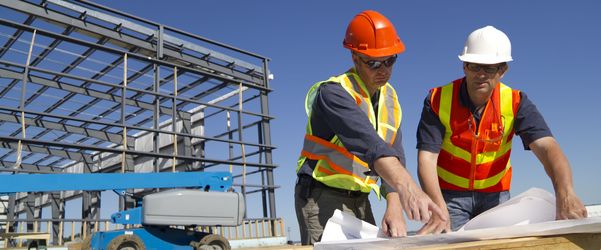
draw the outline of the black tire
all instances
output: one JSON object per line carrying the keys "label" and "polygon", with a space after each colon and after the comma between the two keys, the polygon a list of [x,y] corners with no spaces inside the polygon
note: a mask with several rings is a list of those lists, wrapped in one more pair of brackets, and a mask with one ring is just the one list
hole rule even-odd
{"label": "black tire", "polygon": [[138,236],[134,235],[119,235],[111,240],[107,246],[107,250],[146,250],[145,246],[143,242]]}
{"label": "black tire", "polygon": [[46,250],[47,248],[46,240],[33,240],[29,242],[27,248],[29,250]]}
{"label": "black tire", "polygon": [[222,236],[221,235],[211,234],[207,234],[198,242],[194,242],[191,244],[194,248],[194,250],[231,250],[231,247],[228,240]]}
{"label": "black tire", "polygon": [[37,250],[38,248],[38,246],[37,241],[33,241],[29,242],[29,243],[27,247],[28,250]]}

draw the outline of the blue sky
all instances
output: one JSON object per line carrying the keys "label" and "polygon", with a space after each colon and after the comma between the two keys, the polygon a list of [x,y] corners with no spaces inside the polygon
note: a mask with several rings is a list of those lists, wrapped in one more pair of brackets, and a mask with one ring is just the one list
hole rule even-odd
{"label": "blue sky", "polygon": [[[354,15],[364,10],[373,9],[389,17],[407,48],[406,52],[400,55],[390,81],[397,91],[403,111],[402,127],[408,170],[416,177],[415,133],[424,97],[429,89],[444,84],[462,76],[461,63],[457,57],[469,32],[486,25],[492,25],[505,32],[512,42],[514,60],[502,82],[526,92],[542,113],[573,167],[575,190],[585,204],[601,204],[600,181],[601,167],[596,156],[601,150],[600,142],[601,114],[596,101],[601,100],[601,82],[598,77],[601,69],[601,28],[601,1],[517,1],[432,1],[360,1],[356,0],[316,1],[235,1],[131,0],[127,1],[96,1],[106,6],[272,58],[269,67],[275,78],[271,83],[270,113],[277,118],[272,122],[272,143],[278,147],[274,152],[276,184],[282,187],[276,191],[277,216],[284,218],[293,240],[299,240],[298,229],[293,204],[293,187],[296,160],[300,151],[306,120],[303,109],[304,94],[313,83],[341,73],[351,66],[351,55],[341,44],[348,23]],[[514,196],[532,187],[539,187],[552,192],[553,188],[542,167],[533,154],[523,150],[519,138],[514,144],[512,159],[514,170],[512,192]],[[374,213],[379,221],[384,211],[385,202],[375,200],[372,194]],[[417,229],[421,224],[409,223],[409,230]]]}

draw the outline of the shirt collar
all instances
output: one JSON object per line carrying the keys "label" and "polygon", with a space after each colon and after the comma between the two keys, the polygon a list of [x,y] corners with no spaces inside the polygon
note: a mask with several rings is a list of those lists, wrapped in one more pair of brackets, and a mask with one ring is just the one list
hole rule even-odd
{"label": "shirt collar", "polygon": [[460,104],[465,107],[467,107],[470,111],[470,112],[474,113],[477,107],[474,105],[469,97],[469,95],[467,89],[467,85],[465,77],[464,77],[460,85],[459,96],[460,100]]}

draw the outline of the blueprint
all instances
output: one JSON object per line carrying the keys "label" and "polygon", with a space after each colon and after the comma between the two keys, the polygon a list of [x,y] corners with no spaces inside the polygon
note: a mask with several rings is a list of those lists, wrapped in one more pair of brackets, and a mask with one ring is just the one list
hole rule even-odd
{"label": "blueprint", "polygon": [[[555,220],[555,201],[553,195],[542,189],[533,188],[486,212],[469,221],[463,228],[456,232],[434,235],[411,236],[398,238],[385,238],[372,227],[364,226],[358,227],[363,223],[351,215],[345,214],[345,218],[339,217],[330,222],[338,225],[327,227],[324,231],[324,236],[327,240],[315,244],[314,249],[334,250],[369,249],[404,249],[439,244],[446,244],[482,240],[513,238],[535,236],[545,236],[576,233],[601,233],[601,217],[592,217],[575,220]],[[347,223],[341,223],[346,219]],[[361,230],[367,230],[363,234]]]}

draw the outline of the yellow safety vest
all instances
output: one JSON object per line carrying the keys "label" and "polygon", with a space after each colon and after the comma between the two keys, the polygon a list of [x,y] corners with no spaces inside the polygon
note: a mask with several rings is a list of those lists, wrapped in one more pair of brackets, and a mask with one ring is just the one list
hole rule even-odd
{"label": "yellow safety vest", "polygon": [[372,190],[380,197],[380,189],[377,183],[378,177],[366,174],[370,170],[368,164],[348,151],[336,135],[329,141],[313,135],[311,125],[312,106],[318,89],[320,85],[331,81],[340,84],[355,101],[358,106],[367,116],[380,137],[391,146],[394,142],[397,131],[400,127],[402,113],[395,89],[388,83],[380,89],[380,96],[378,102],[378,115],[374,112],[369,94],[362,80],[355,72],[351,70],[343,74],[315,84],[311,88],[306,96],[305,107],[308,118],[306,133],[303,146],[296,170],[298,172],[306,159],[318,160],[311,176],[316,180],[321,182],[331,187],[368,193]]}

